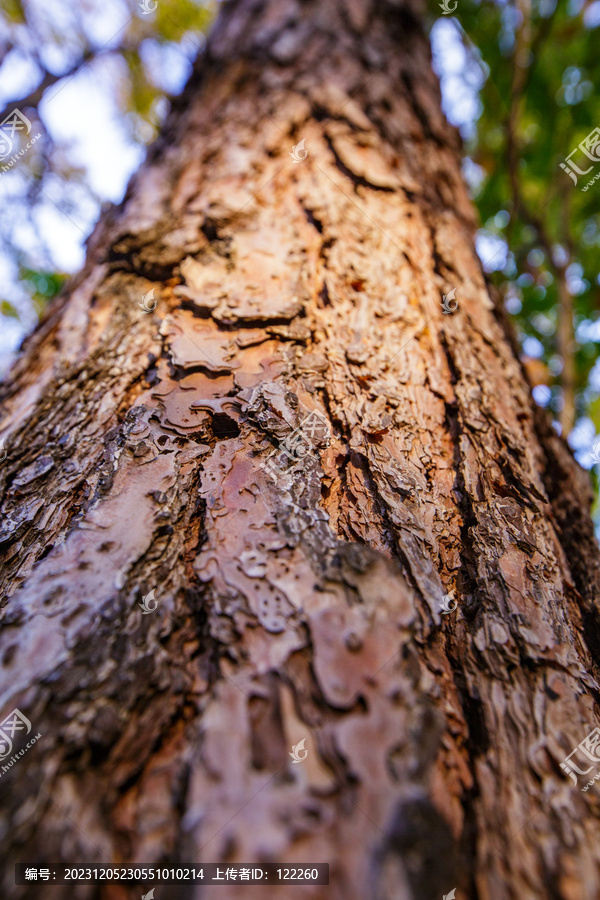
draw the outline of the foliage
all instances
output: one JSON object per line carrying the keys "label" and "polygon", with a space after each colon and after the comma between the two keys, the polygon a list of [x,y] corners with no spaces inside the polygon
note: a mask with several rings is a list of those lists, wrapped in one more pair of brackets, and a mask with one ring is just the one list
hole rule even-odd
{"label": "foliage", "polygon": [[[0,196],[4,212],[0,224],[0,271],[4,275],[0,297],[0,322],[5,335],[12,326],[15,345],[24,330],[31,328],[42,309],[64,281],[64,268],[77,269],[80,259],[64,262],[57,258],[56,246],[64,229],[64,244],[81,245],[97,218],[105,195],[91,183],[86,159],[65,127],[77,128],[65,106],[65,97],[84,97],[96,85],[105,93],[113,122],[110,134],[103,135],[92,149],[101,160],[101,139],[113,139],[118,131],[122,145],[138,150],[124,176],[116,177],[117,192],[131,170],[138,166],[144,147],[154,138],[167,110],[169,97],[181,90],[204,39],[204,33],[213,14],[212,6],[202,0],[115,0],[83,0],[69,5],[56,0],[2,0],[0,11],[0,123],[17,107],[31,123],[31,135],[41,136],[7,172],[1,166],[9,160],[0,157]],[[9,325],[19,318],[21,328]],[[0,353],[6,354],[7,346],[0,346]]]}
{"label": "foliage", "polygon": [[44,271],[37,271],[22,265],[20,268],[20,280],[26,285],[33,300],[38,313],[41,313],[46,304],[52,299],[59,294],[68,276],[63,273],[59,273]]}
{"label": "foliage", "polygon": [[[600,2],[546,0],[507,2],[460,0],[452,18],[466,50],[466,65],[477,65],[481,74],[479,115],[466,146],[469,161],[466,168],[482,221],[482,255],[492,281],[498,286],[517,325],[536,400],[550,407],[558,420],[569,399],[564,395],[570,388],[565,373],[572,366],[573,415],[560,421],[565,432],[576,426],[570,437],[574,448],[583,448],[600,428],[600,333],[598,248],[600,244],[600,180],[586,189],[587,182],[600,172],[600,142],[592,151],[597,163],[587,157],[577,146],[600,125],[600,96],[593,90],[600,77],[599,32]],[[577,176],[577,185],[560,164],[576,149],[572,162],[590,174]],[[560,335],[561,310],[565,331]],[[592,420],[593,430],[583,416]]]}
{"label": "foliage", "polygon": [[[461,123],[467,137],[465,168],[482,221],[479,248],[484,264],[516,322],[536,401],[549,406],[571,439],[584,464],[594,461],[584,451],[600,428],[600,280],[596,259],[600,242],[600,180],[584,190],[588,179],[600,172],[600,164],[588,159],[592,171],[575,183],[560,165],[600,123],[600,97],[592,90],[600,73],[600,56],[597,52],[600,0],[458,0],[453,16],[442,15],[438,1],[430,0],[437,27],[451,23],[463,47],[462,86],[447,98],[448,113]],[[201,0],[158,0],[109,0],[104,4],[85,0],[66,6],[57,0],[4,0],[0,15],[0,97],[11,96],[4,113],[18,106],[44,136],[19,162],[18,172],[0,178],[5,214],[0,222],[3,253],[14,265],[0,301],[0,316],[6,320],[23,314],[22,293],[28,294],[30,312],[38,313],[64,279],[44,238],[56,208],[85,236],[91,229],[103,197],[90,184],[85,167],[61,134],[48,125],[55,97],[65,86],[88,73],[108,86],[128,141],[141,148],[152,140],[164,117],[169,96],[181,89],[214,10]],[[476,102],[466,110],[462,88],[470,89]],[[581,168],[586,157],[579,150],[572,160]],[[21,294],[8,289],[19,283]]]}

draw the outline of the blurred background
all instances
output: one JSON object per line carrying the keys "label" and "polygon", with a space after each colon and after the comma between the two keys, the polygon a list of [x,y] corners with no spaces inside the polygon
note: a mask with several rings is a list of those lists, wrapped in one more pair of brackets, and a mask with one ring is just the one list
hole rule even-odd
{"label": "blurred background", "polygon": [[[465,143],[464,174],[481,219],[476,249],[515,326],[536,402],[551,411],[557,430],[566,435],[580,463],[591,471],[597,495],[600,452],[600,96],[594,86],[600,74],[600,0],[443,0],[429,0],[426,25],[430,32],[434,64],[441,81],[445,114],[460,130]],[[118,203],[168,112],[170,99],[182,91],[219,3],[191,0],[0,0],[0,376],[5,376],[23,338],[68,277],[83,265],[85,243],[105,203]],[[17,107],[31,123],[31,132],[14,143],[24,152],[17,159],[2,141],[2,124]],[[597,500],[593,518],[600,529],[600,505]]]}

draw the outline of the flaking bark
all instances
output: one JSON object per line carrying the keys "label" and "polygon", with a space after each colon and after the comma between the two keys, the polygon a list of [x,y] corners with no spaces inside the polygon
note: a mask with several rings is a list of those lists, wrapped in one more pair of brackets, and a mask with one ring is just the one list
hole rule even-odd
{"label": "flaking bark", "polygon": [[[224,5],[203,59],[120,207],[106,214],[90,241],[86,267],[30,339],[3,393],[2,433],[9,457],[0,465],[3,614],[1,709],[21,708],[43,736],[0,783],[5,813],[3,895],[39,898],[39,888],[14,888],[12,863],[330,862],[330,887],[269,888],[269,898],[435,900],[456,886],[458,898],[596,900],[600,893],[598,799],[566,780],[558,765],[596,724],[598,637],[598,557],[589,515],[589,485],[561,441],[534,407],[507,326],[492,299],[474,248],[475,217],[461,178],[459,141],[444,119],[417,4],[360,0],[242,0]],[[267,462],[313,411],[328,423],[301,463],[288,462],[274,478]],[[109,886],[52,889],[53,897],[122,899],[140,892]],[[223,897],[223,889],[170,887],[169,897]],[[309,756],[296,766],[287,754],[304,737]],[[455,287],[458,310],[444,315],[440,299]],[[158,609],[144,616],[138,604],[154,588]],[[442,617],[439,602],[451,591],[459,607]],[[138,305],[151,288],[159,303],[148,315]],[[262,889],[237,884],[235,898],[262,896]],[[296,164],[288,154],[303,139],[308,156]]]}

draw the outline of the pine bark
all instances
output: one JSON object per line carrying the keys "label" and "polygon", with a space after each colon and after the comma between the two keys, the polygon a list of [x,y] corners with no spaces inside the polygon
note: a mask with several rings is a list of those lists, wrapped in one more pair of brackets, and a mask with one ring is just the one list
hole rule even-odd
{"label": "pine bark", "polygon": [[[329,862],[329,887],[268,888],[271,900],[299,895],[330,900],[437,900],[456,887],[458,900],[595,900],[600,894],[599,796],[566,778],[559,764],[597,724],[599,638],[597,549],[589,514],[590,484],[542,413],[535,410],[509,328],[486,281],[474,248],[475,215],[460,175],[461,142],[443,116],[419,4],[386,0],[238,0],[224,4],[196,71],[122,203],[103,217],[90,241],[86,266],[27,342],[2,396],[6,458],[0,467],[3,620],[0,641],[2,716],[18,707],[43,737],[0,780],[5,819],[2,836],[3,896],[40,897],[40,886],[14,887],[13,863]],[[119,886],[56,888],[51,896],[119,900],[142,893]],[[162,888],[170,898],[223,898],[226,888]],[[237,885],[232,896],[256,898],[264,889]],[[297,765],[288,754],[303,739],[309,754]],[[445,314],[441,299],[454,289],[457,309]],[[158,607],[146,615],[139,606],[152,590]],[[457,609],[442,615],[441,601],[449,593]]]}

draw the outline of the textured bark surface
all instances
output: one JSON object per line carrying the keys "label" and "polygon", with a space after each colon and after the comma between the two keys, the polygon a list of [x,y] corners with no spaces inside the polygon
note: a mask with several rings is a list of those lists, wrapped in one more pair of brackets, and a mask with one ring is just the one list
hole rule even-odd
{"label": "textured bark surface", "polygon": [[[1,779],[3,896],[40,897],[40,887],[14,888],[13,862],[330,862],[329,887],[269,888],[269,898],[433,900],[457,887],[457,898],[595,900],[600,894],[599,800],[563,775],[558,765],[596,724],[599,576],[587,478],[532,401],[506,324],[491,298],[474,249],[475,216],[460,176],[460,145],[443,116],[426,38],[411,4],[359,0],[240,0],[224,5],[204,59],[120,207],[106,215],[91,239],[87,267],[30,339],[2,395],[6,458],[0,467],[3,619],[0,641],[2,715],[18,706],[43,736]],[[142,893],[136,889],[56,886],[51,896],[119,900]],[[280,453],[314,411],[324,420],[301,460]],[[225,889],[168,887],[165,898],[223,897]],[[304,738],[308,756],[296,766],[287,755]],[[454,288],[459,308],[445,315],[440,300]],[[263,888],[238,885],[234,897],[263,897]],[[159,606],[144,616],[139,603],[152,589]],[[152,288],[158,305],[146,315],[139,304]],[[458,608],[442,616],[440,602],[451,591]],[[295,164],[289,152],[303,140],[308,156]]]}

